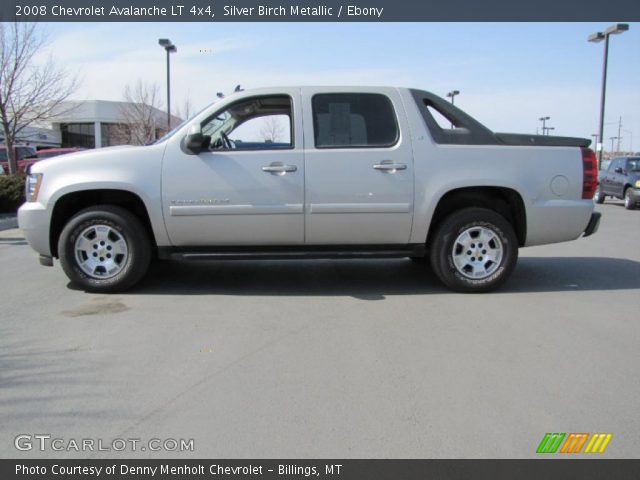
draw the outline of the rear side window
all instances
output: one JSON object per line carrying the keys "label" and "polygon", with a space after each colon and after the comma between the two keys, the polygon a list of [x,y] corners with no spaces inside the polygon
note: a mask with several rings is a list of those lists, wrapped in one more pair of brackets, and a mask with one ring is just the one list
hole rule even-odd
{"label": "rear side window", "polygon": [[321,148],[378,147],[390,147],[398,141],[398,124],[392,104],[389,98],[381,94],[365,93],[337,93],[333,94],[316,94],[312,100],[315,146]]}

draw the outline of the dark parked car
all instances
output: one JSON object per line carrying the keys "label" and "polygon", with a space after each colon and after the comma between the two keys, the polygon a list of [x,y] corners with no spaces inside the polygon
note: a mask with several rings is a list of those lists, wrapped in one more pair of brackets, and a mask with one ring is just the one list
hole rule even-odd
{"label": "dark parked car", "polygon": [[606,170],[601,170],[599,174],[599,184],[594,197],[595,202],[602,204],[607,196],[624,199],[624,207],[630,210],[640,206],[640,157],[620,157],[612,159]]}

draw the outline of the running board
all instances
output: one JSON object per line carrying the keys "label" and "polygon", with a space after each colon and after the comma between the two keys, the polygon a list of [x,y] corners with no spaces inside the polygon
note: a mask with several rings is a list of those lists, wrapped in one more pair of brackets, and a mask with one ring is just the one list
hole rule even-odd
{"label": "running board", "polygon": [[159,259],[186,260],[236,260],[251,259],[272,260],[295,259],[344,259],[421,257],[425,256],[426,252],[424,244],[412,244],[410,245],[385,245],[363,246],[352,245],[334,246],[318,246],[236,247],[191,247],[187,248],[171,247],[160,247],[158,253]]}

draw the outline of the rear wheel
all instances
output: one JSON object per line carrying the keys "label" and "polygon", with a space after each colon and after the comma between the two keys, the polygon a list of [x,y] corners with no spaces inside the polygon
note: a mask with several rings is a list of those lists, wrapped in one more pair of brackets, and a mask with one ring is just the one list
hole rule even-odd
{"label": "rear wheel", "polygon": [[632,210],[636,208],[635,200],[632,195],[631,188],[627,187],[624,193],[624,205],[627,210]]}
{"label": "rear wheel", "polygon": [[598,184],[598,187],[597,187],[593,198],[595,203],[600,204],[604,203],[605,199],[605,196],[602,191],[600,186]]}
{"label": "rear wheel", "polygon": [[510,276],[517,261],[518,251],[518,242],[512,226],[504,217],[492,210],[481,208],[467,208],[451,214],[438,228],[431,243],[430,258],[433,271],[446,286],[455,291],[462,292],[488,292],[498,287]]}
{"label": "rear wheel", "polygon": [[88,291],[105,293],[125,290],[131,287],[141,279],[147,271],[151,257],[151,247],[146,230],[138,218],[124,208],[108,205],[103,205],[85,209],[74,216],[64,227],[59,240],[58,253],[63,269],[71,281]]}

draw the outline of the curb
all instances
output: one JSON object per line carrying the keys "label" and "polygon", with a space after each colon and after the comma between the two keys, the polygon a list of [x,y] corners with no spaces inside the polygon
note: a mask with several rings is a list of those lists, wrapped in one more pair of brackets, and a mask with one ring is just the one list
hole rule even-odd
{"label": "curb", "polygon": [[13,215],[6,215],[0,214],[0,231],[2,231],[16,228],[18,227],[17,216]]}

